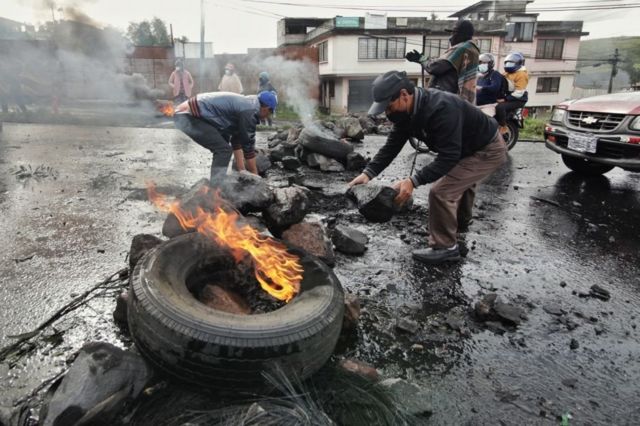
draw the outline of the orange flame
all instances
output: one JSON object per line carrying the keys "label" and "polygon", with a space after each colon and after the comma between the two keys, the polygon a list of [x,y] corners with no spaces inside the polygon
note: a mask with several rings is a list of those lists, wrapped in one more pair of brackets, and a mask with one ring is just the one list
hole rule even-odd
{"label": "orange flame", "polygon": [[158,105],[158,111],[168,117],[172,117],[176,111],[171,103],[164,103],[162,104]]}
{"label": "orange flame", "polygon": [[[148,190],[149,198],[154,205],[163,211],[174,214],[183,229],[196,231],[214,240],[220,245],[230,248],[237,263],[247,255],[252,256],[255,275],[262,289],[277,299],[289,302],[299,291],[303,270],[298,257],[288,253],[286,247],[281,243],[271,238],[262,236],[254,229],[247,225],[239,225],[237,221],[240,215],[236,211],[228,212],[220,207],[222,200],[217,192],[212,195],[216,206],[213,214],[198,207],[195,214],[183,208],[179,200],[168,200],[166,196],[157,192],[154,183],[148,183]],[[205,187],[202,196],[210,191]]]}

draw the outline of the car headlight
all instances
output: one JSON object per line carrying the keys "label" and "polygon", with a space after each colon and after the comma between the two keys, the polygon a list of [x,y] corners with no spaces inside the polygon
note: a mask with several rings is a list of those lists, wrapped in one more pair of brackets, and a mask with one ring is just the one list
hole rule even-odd
{"label": "car headlight", "polygon": [[631,122],[629,126],[630,129],[640,131],[640,116],[636,116]]}
{"label": "car headlight", "polygon": [[566,112],[566,110],[558,108],[554,108],[552,113],[551,120],[549,121],[553,122],[562,123],[564,119]]}

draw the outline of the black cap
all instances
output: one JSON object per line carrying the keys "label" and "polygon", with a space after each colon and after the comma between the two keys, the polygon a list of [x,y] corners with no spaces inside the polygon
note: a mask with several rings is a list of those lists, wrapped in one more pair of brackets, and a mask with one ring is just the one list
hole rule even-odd
{"label": "black cap", "polygon": [[401,89],[405,88],[412,87],[413,83],[407,78],[406,72],[394,71],[391,71],[379,76],[375,79],[372,85],[373,102],[368,112],[369,115],[378,115],[385,111],[387,106],[394,96],[398,95]]}
{"label": "black cap", "polygon": [[445,29],[446,32],[450,32],[457,33],[469,39],[474,35],[474,28],[472,23],[468,20],[458,20],[452,28]]}

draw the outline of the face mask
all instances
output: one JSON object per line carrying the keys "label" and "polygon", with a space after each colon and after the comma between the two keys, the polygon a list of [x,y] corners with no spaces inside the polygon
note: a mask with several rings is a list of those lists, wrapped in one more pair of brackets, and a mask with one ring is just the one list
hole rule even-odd
{"label": "face mask", "polygon": [[453,33],[451,37],[449,39],[450,45],[453,46],[458,44],[464,41],[461,35],[457,33]]}
{"label": "face mask", "polygon": [[409,120],[410,116],[408,113],[402,112],[392,112],[394,113],[387,114],[387,116],[388,120],[395,124],[399,124]]}
{"label": "face mask", "polygon": [[484,73],[488,72],[489,68],[488,64],[480,64],[478,67],[479,72],[484,74]]}
{"label": "face mask", "polygon": [[227,70],[229,69],[225,70],[225,75],[231,75],[231,70]]}

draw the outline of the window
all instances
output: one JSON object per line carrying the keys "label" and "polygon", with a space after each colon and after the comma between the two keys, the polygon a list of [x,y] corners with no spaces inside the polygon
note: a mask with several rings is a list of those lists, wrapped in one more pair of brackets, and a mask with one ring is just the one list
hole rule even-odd
{"label": "window", "polygon": [[441,56],[441,54],[445,52],[449,47],[449,39],[427,39],[425,47],[425,56],[428,58],[436,58]]}
{"label": "window", "polygon": [[324,42],[318,44],[318,48],[319,62],[328,62],[328,41],[324,41]]}
{"label": "window", "polygon": [[358,49],[358,59],[403,59],[405,54],[406,46],[406,38],[359,38]]}
{"label": "window", "polygon": [[506,30],[507,30],[507,34],[504,41],[511,42],[528,42],[533,40],[533,36],[535,23],[533,22],[517,22],[515,23],[507,23]]}
{"label": "window", "polygon": [[490,39],[477,39],[479,40],[475,40],[475,42],[479,49],[480,53],[490,53],[491,51],[491,45],[492,40]]}
{"label": "window", "polygon": [[537,86],[536,93],[558,93],[559,91],[560,77],[540,77],[537,81]]}
{"label": "window", "polygon": [[564,40],[560,39],[542,39],[538,41],[536,55],[536,59],[562,59]]}

